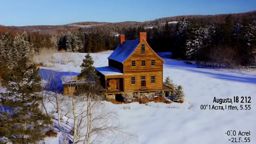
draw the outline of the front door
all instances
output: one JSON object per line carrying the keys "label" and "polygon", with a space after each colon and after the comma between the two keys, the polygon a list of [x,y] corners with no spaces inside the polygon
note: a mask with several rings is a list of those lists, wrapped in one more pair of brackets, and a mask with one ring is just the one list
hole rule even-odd
{"label": "front door", "polygon": [[118,84],[116,83],[118,83],[116,79],[109,79],[108,82],[108,89],[113,91],[118,89]]}
{"label": "front door", "polygon": [[107,82],[107,89],[111,91],[118,91],[122,90],[122,84],[121,86],[122,82],[121,79],[115,79],[117,78],[113,79],[108,79]]}

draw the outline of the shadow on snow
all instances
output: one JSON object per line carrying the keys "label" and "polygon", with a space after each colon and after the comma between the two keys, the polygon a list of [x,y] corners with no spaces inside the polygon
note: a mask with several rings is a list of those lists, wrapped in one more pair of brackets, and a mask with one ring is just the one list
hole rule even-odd
{"label": "shadow on snow", "polygon": [[182,61],[174,60],[173,59],[165,58],[165,62],[164,64],[166,67],[175,68],[183,70],[191,71],[191,72],[203,74],[205,75],[213,78],[226,80],[239,82],[246,83],[256,84],[256,75],[254,74],[246,74],[237,72],[227,71],[217,71],[222,69],[201,68],[198,68],[196,65],[192,64],[187,64]]}

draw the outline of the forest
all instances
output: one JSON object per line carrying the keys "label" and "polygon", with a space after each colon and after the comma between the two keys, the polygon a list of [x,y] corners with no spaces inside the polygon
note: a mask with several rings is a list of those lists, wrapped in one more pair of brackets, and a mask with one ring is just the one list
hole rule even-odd
{"label": "forest", "polygon": [[163,18],[151,21],[141,22],[104,23],[94,23],[90,22],[84,23],[79,23],[61,26],[43,27],[44,26],[20,27],[0,27],[0,38],[9,37],[14,37],[18,34],[23,34],[28,41],[37,53],[44,48],[70,52],[97,52],[107,50],[113,50],[118,44],[118,35],[122,33],[126,35],[126,39],[132,39],[137,38],[140,31],[146,31],[148,35],[148,42],[155,51],[168,51],[172,52],[171,58],[180,59],[191,61],[195,61],[199,64],[206,65],[213,65],[225,67],[244,66],[250,66],[255,65],[256,41],[256,12],[248,12],[250,13],[203,16],[186,16]]}

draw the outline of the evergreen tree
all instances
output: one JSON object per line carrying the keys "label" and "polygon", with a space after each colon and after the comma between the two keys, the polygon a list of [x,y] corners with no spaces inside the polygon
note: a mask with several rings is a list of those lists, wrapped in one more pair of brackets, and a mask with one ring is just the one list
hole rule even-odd
{"label": "evergreen tree", "polygon": [[28,40],[28,36],[27,33],[23,33],[21,34],[17,34],[19,35],[15,36],[13,43],[13,51],[12,55],[14,59],[13,60],[13,61],[17,61],[27,58],[29,60],[31,59],[34,53],[34,48],[33,50],[32,46]]}
{"label": "evergreen tree", "polygon": [[27,39],[27,33],[17,34],[13,39],[9,33],[2,35],[2,37],[0,39],[0,48],[1,52],[0,53],[0,61],[1,66],[6,66],[10,69],[17,65],[17,62],[25,58],[32,58],[32,56],[34,53],[33,49],[32,49],[31,45]]}
{"label": "evergreen tree", "polygon": [[173,83],[168,76],[167,78],[166,78],[164,83],[167,88],[168,86],[169,92],[169,96],[172,101],[181,103],[184,102],[184,95],[183,91],[182,86],[178,85],[178,86]]}
{"label": "evergreen tree", "polygon": [[71,44],[72,52],[81,52],[84,46],[84,34],[80,29],[79,31],[70,33]]}
{"label": "evergreen tree", "polygon": [[58,49],[60,50],[64,50],[62,49],[66,50],[66,36],[60,36],[60,38],[58,40]]}
{"label": "evergreen tree", "polygon": [[256,25],[256,20],[255,20],[250,23],[245,24],[243,28],[242,27],[243,32],[241,36],[242,37],[240,43],[243,43],[242,47],[239,50],[239,55],[241,59],[241,65],[245,65],[256,64],[256,62],[254,57],[256,57],[254,53],[253,55],[253,52],[256,51],[256,28],[255,23]]}
{"label": "evergreen tree", "polygon": [[184,101],[184,95],[182,87],[179,85],[180,86],[176,87],[175,91],[175,95],[173,101],[183,103]]}
{"label": "evergreen tree", "polygon": [[188,35],[187,28],[188,30],[189,23],[188,21],[183,19],[181,22],[180,20],[176,26],[176,32],[177,30],[175,37],[175,43],[172,53],[173,53],[172,56],[174,58],[178,58],[185,59],[186,57],[186,42]]}
{"label": "evergreen tree", "polygon": [[[1,74],[3,80],[2,81],[3,86],[7,89],[5,93],[0,93],[0,106],[9,110],[7,111],[0,111],[0,139],[5,138],[13,143],[34,143],[44,138],[45,136],[45,131],[49,127],[51,123],[51,119],[43,113],[39,107],[42,99],[41,94],[40,96],[41,88],[40,78],[38,74],[38,70],[34,64],[29,60],[32,56],[30,44],[28,42],[25,34],[20,34],[22,35],[17,35],[9,45],[5,44],[4,48],[8,49],[4,52],[7,56],[5,58],[5,62],[4,73]],[[1,59],[2,62],[2,56]]]}
{"label": "evergreen tree", "polygon": [[166,85],[169,89],[170,94],[172,97],[175,93],[175,86],[172,81],[171,82],[169,75],[165,80],[164,85],[165,83],[165,87]]}
{"label": "evergreen tree", "polygon": [[11,142],[16,143],[34,143],[44,138],[47,128],[50,128],[51,121],[50,117],[46,116],[39,107],[42,99],[42,95],[40,94],[41,88],[40,78],[38,75],[38,69],[36,69],[35,65],[27,65],[23,63],[27,60],[21,60],[14,68],[4,75],[3,79],[3,84],[6,88],[8,92],[0,94],[0,105],[11,109],[11,112],[5,112],[1,111],[0,117],[0,128],[1,130],[0,137],[4,137],[8,138]]}
{"label": "evergreen tree", "polygon": [[2,34],[0,37],[0,78],[1,76],[5,71],[5,70],[8,65],[8,64],[10,61],[11,56],[7,55],[11,52],[9,52],[13,46],[13,39],[9,33],[4,33],[6,34]]}
{"label": "evergreen tree", "polygon": [[166,78],[164,83],[167,85],[171,85],[171,81],[169,76],[167,77]]}
{"label": "evergreen tree", "polygon": [[187,39],[186,44],[186,58],[188,59],[199,60],[203,59],[201,58],[204,56],[199,53],[205,48],[209,48],[207,47],[212,44],[211,43],[212,36],[215,32],[215,27],[210,25],[204,26],[198,25],[200,26],[193,26],[190,32],[190,38]]}
{"label": "evergreen tree", "polygon": [[65,43],[65,47],[67,52],[72,52],[72,39],[71,32],[67,32],[69,33],[65,36],[65,41],[66,39]]}
{"label": "evergreen tree", "polygon": [[92,58],[88,52],[87,55],[86,55],[84,60],[83,61],[83,62],[80,67],[81,67],[81,72],[79,76],[80,79],[84,79],[90,81],[96,81],[98,77],[97,77],[96,73],[95,68],[93,65],[94,62]]}

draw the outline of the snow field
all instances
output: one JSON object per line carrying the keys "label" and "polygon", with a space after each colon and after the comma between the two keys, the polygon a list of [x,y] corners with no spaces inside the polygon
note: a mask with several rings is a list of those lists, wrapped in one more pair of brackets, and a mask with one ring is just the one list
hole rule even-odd
{"label": "snow field", "polygon": [[[117,113],[117,119],[111,122],[118,124],[121,132],[116,133],[101,142],[118,144],[122,143],[141,144],[225,144],[229,144],[229,137],[224,134],[228,130],[240,130],[251,131],[251,144],[256,143],[256,70],[239,70],[217,69],[197,68],[193,65],[184,64],[184,62],[170,59],[165,56],[164,57],[165,62],[164,67],[164,77],[169,76],[174,83],[182,86],[185,94],[185,103],[181,104],[171,103],[173,104],[151,103],[145,105],[136,103],[116,105],[108,102],[104,102],[105,109]],[[85,54],[81,53],[55,53],[48,59],[42,62],[45,68],[59,71],[80,72],[80,65]],[[200,105],[205,104],[213,104],[212,102],[214,97],[221,98],[229,98],[235,96],[252,96],[252,110],[244,111],[200,110]],[[104,51],[106,52],[94,53],[91,54],[95,62],[95,67],[108,65],[107,57],[111,54],[112,51]]]}

